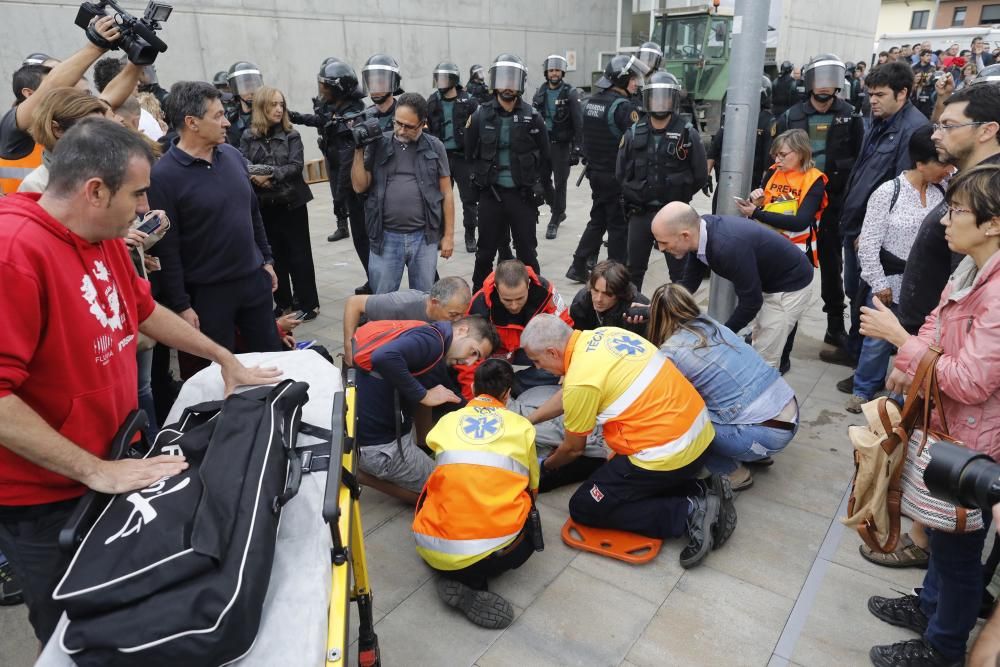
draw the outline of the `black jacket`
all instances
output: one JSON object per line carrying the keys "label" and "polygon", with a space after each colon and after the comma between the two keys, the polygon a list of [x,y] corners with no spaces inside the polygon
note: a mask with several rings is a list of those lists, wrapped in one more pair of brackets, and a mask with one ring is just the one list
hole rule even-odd
{"label": "black jacket", "polygon": [[453,131],[457,149],[452,149],[459,154],[464,154],[465,148],[465,140],[466,124],[479,105],[478,101],[461,87],[457,86],[457,96],[445,101],[438,90],[432,93],[428,99],[427,122],[428,132],[444,142],[445,126],[444,110],[442,102],[447,101],[454,103],[453,110]]}
{"label": "black jacket", "polygon": [[[551,142],[572,142],[578,147],[582,146],[583,133],[583,115],[579,91],[568,83],[562,82],[559,88],[559,97],[557,98],[555,115],[551,120],[552,128],[549,132],[549,138]],[[546,102],[548,83],[543,83],[537,90],[532,102],[533,107],[538,111],[542,118],[547,120],[548,108]]]}
{"label": "black jacket", "polygon": [[302,114],[290,111],[291,122],[317,128],[319,135],[318,145],[327,162],[327,169],[335,201],[341,201],[353,192],[350,175],[355,145],[351,130],[357,116],[364,111],[364,103],[356,95],[346,99],[335,105],[319,100],[314,100],[314,114]]}
{"label": "black jacket", "polygon": [[486,189],[497,183],[500,124],[500,116],[512,117],[513,121],[510,136],[510,157],[512,176],[516,188],[531,189],[540,186],[541,164],[549,159],[549,139],[543,119],[527,102],[519,98],[513,111],[508,113],[495,98],[476,109],[465,132],[465,156],[471,163],[473,184],[480,189]]}
{"label": "black jacket", "polygon": [[250,128],[243,133],[240,144],[240,150],[251,165],[265,165],[273,167],[272,185],[270,189],[253,186],[261,205],[283,205],[290,209],[306,205],[313,197],[311,190],[303,179],[304,151],[301,135],[294,129],[287,132],[279,126],[273,129],[271,134],[263,137],[256,137]]}
{"label": "black jacket", "polygon": [[594,307],[589,287],[585,286],[579,290],[574,298],[570,308],[570,315],[577,330],[592,330],[602,326],[611,326],[623,328],[641,336],[646,336],[647,322],[632,324],[624,321],[625,314],[634,302],[649,305],[649,299],[639,292],[634,285],[630,285],[631,293],[628,298],[619,300],[615,306],[601,314],[597,313]]}

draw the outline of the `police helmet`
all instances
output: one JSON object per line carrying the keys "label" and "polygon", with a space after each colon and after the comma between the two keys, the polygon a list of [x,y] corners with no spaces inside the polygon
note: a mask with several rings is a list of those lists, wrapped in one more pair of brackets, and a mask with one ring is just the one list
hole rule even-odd
{"label": "police helmet", "polygon": [[435,68],[433,76],[433,86],[441,91],[446,91],[460,84],[460,72],[459,68],[456,64],[448,62],[441,62]]}
{"label": "police helmet", "polygon": [[48,61],[53,60],[52,57],[44,53],[37,52],[28,55],[22,62],[20,66],[35,65],[41,65]]}
{"label": "police helmet", "polygon": [[523,62],[518,56],[508,53],[501,53],[489,68],[489,80],[488,87],[493,91],[509,89],[521,94],[524,92],[527,75],[527,69]]}
{"label": "police helmet", "polygon": [[760,104],[761,109],[769,109],[772,105],[772,83],[769,77],[765,75],[762,75]]}
{"label": "police helmet", "polygon": [[478,64],[474,64],[470,67],[469,74],[469,81],[475,81],[484,82],[484,69],[482,65]]}
{"label": "police helmet", "polygon": [[393,57],[383,54],[375,54],[368,59],[362,69],[362,77],[365,91],[372,99],[385,97],[395,94],[401,84],[401,77],[398,63]]}
{"label": "police helmet", "polygon": [[845,67],[845,77],[853,77],[854,72],[856,68],[856,64],[851,61],[847,61],[844,63]]}
{"label": "police helmet", "polygon": [[247,61],[238,61],[230,67],[227,74],[227,78],[231,91],[241,97],[250,96],[264,85],[261,73],[255,64]]}
{"label": "police helmet", "polygon": [[568,61],[563,55],[553,54],[547,57],[543,62],[543,73],[547,74],[548,70],[555,69],[563,72],[564,74],[568,69]]}
{"label": "police helmet", "polygon": [[793,65],[790,61],[786,60],[781,63],[780,68],[780,75],[784,76],[786,75],[790,75],[794,69]]}
{"label": "police helmet", "polygon": [[642,44],[639,49],[637,56],[642,63],[648,68],[650,72],[654,72],[659,69],[663,56],[662,48],[654,42],[649,41]]}
{"label": "police helmet", "polygon": [[605,69],[603,76],[597,81],[596,86],[603,89],[614,87],[626,89],[631,78],[636,77],[641,81],[650,70],[636,56],[624,55],[616,55],[609,62]]}
{"label": "police helmet", "polygon": [[227,89],[229,85],[228,80],[228,75],[227,71],[217,71],[213,77],[212,81],[213,85],[217,88],[226,87]]}
{"label": "police helmet", "polygon": [[336,58],[328,58],[321,67],[317,77],[317,81],[331,88],[336,97],[345,97],[353,93],[358,85],[358,77],[352,66]]}
{"label": "police helmet", "polygon": [[803,70],[803,77],[807,91],[811,92],[819,88],[829,88],[842,89],[844,86],[847,67],[835,54],[820,54],[811,59]]}
{"label": "police helmet", "polygon": [[996,63],[985,67],[970,81],[970,85],[986,83],[1000,84],[1000,63]]}
{"label": "police helmet", "polygon": [[682,88],[674,75],[667,72],[660,71],[651,73],[642,90],[643,107],[649,114],[664,114],[678,111],[679,109]]}

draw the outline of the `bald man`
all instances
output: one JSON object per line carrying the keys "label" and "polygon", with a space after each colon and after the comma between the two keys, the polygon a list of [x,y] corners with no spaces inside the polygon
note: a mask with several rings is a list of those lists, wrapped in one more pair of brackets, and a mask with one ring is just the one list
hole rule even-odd
{"label": "bald man", "polygon": [[738,303],[725,325],[737,333],[753,321],[752,344],[768,364],[777,369],[786,338],[810,302],[814,270],[806,255],[779,233],[762,225],[744,218],[732,216],[699,215],[692,206],[681,202],[673,202],[660,209],[650,225],[659,249],[679,258],[688,257],[685,272],[679,283],[693,293],[710,270],[734,283]]}

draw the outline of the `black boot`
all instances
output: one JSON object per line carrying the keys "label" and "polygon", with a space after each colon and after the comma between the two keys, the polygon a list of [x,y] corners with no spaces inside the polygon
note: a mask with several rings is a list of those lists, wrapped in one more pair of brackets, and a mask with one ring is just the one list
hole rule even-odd
{"label": "black boot", "polygon": [[566,274],[566,278],[574,282],[581,283],[586,283],[589,277],[589,270],[580,265],[580,264],[575,258]]}
{"label": "black boot", "polygon": [[474,230],[470,229],[465,229],[465,245],[467,253],[475,253],[477,248],[475,234]]}
{"label": "black boot", "polygon": [[561,214],[552,216],[546,230],[545,238],[550,240],[556,238],[557,236],[559,224],[566,219],[565,212]]}
{"label": "black boot", "polygon": [[350,237],[349,227],[347,218],[337,218],[337,227],[336,231],[327,237],[328,242],[334,242],[345,239]]}

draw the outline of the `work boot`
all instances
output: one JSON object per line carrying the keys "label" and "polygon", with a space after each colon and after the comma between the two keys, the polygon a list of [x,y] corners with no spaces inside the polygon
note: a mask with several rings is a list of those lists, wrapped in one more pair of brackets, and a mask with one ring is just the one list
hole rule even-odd
{"label": "work boot", "polygon": [[857,364],[857,360],[852,356],[843,348],[839,347],[831,350],[825,349],[820,351],[819,356],[821,360],[828,363],[845,366],[851,368],[855,368]]}
{"label": "work boot", "polygon": [[577,283],[586,283],[589,277],[589,271],[580,267],[578,262],[574,258],[574,261],[571,265],[566,274],[566,278]]}
{"label": "work boot", "polygon": [[964,663],[964,659],[952,661],[947,658],[926,642],[923,638],[919,638],[887,645],[873,646],[868,656],[875,667],[961,667]]}
{"label": "work boot", "polygon": [[465,246],[467,253],[475,253],[477,249],[477,245],[474,231],[467,229],[465,232],[464,241],[465,239]]}
{"label": "work boot", "polygon": [[714,493],[708,493],[704,496],[689,497],[691,508],[688,516],[686,532],[688,537],[688,544],[680,551],[679,561],[681,566],[686,569],[694,567],[701,563],[712,548],[713,542],[712,527],[719,521],[720,507],[720,497]]}
{"label": "work boot", "polygon": [[373,292],[369,282],[366,281],[362,286],[356,287],[354,291],[355,295],[369,295],[373,294]]}
{"label": "work boot", "polygon": [[846,347],[847,337],[847,333],[842,329],[837,330],[835,329],[827,329],[824,336],[824,341],[825,343],[834,347],[841,348]]}
{"label": "work boot", "polygon": [[890,598],[879,596],[870,597],[867,604],[869,611],[877,618],[892,625],[908,629],[920,635],[926,631],[928,619],[919,607],[919,597],[915,595],[905,595],[897,598]]}
{"label": "work boot", "polygon": [[337,218],[337,230],[326,238],[328,242],[334,242],[345,239],[350,238],[348,219],[344,218]]}
{"label": "work boot", "polygon": [[557,215],[553,215],[550,220],[547,227],[545,238],[551,240],[556,238],[557,236],[559,224],[566,219],[565,213]]}
{"label": "work boot", "polygon": [[511,604],[498,594],[483,590],[475,590],[460,582],[441,577],[436,581],[436,589],[439,596],[445,603],[462,611],[471,622],[482,627],[492,629],[500,629],[508,627],[513,621],[513,608]]}
{"label": "work boot", "polygon": [[0,566],[0,606],[12,606],[20,604],[23,602],[22,588],[18,577],[12,568],[9,562],[5,560]]}
{"label": "work boot", "polygon": [[[737,523],[737,515],[734,500],[734,488],[729,477],[725,475],[713,475],[711,479],[710,493],[715,495],[719,498],[720,504],[719,514],[717,523],[712,527],[713,549],[718,549],[726,543],[734,531]],[[746,471],[745,466],[739,467]],[[752,477],[749,478],[752,485]]]}

